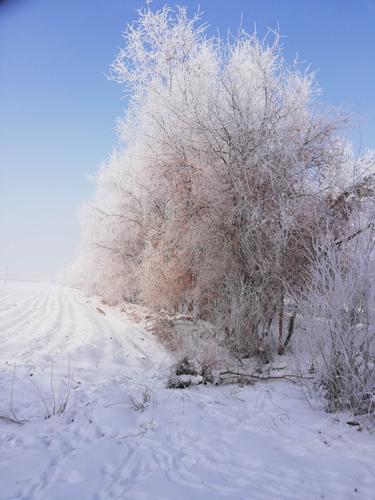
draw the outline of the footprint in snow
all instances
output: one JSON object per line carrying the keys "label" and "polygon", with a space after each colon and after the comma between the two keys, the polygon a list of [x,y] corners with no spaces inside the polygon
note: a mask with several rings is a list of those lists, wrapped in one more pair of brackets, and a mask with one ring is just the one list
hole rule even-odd
{"label": "footprint in snow", "polygon": [[64,479],[69,483],[72,484],[77,484],[82,482],[85,481],[86,478],[76,470],[72,470],[66,474]]}

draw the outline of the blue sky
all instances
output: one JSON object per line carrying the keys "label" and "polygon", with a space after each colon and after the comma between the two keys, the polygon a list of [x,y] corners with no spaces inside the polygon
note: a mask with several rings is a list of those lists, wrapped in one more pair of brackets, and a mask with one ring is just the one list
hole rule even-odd
{"label": "blue sky", "polygon": [[[7,273],[11,278],[45,280],[53,279],[57,271],[73,258],[79,238],[77,207],[94,191],[89,179],[116,143],[115,122],[126,106],[120,86],[106,80],[104,75],[121,45],[121,30],[135,18],[135,9],[144,6],[144,1],[124,0],[0,0],[0,277]],[[256,24],[258,33],[263,34],[267,27],[278,27],[284,37],[285,55],[291,61],[296,54],[318,71],[318,79],[324,91],[323,101],[333,105],[343,105],[353,116],[353,123],[359,127],[350,133],[357,148],[375,148],[375,0],[233,0],[229,1],[209,0],[180,0],[194,12],[199,4],[212,30],[236,30],[243,14],[243,26],[251,32]],[[156,9],[165,3],[155,0],[152,4]]]}

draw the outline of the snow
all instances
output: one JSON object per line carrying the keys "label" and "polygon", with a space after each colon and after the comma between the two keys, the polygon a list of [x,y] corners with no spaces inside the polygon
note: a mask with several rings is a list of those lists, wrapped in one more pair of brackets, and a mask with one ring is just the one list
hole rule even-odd
{"label": "snow", "polygon": [[[12,282],[0,285],[0,416],[25,420],[22,426],[0,418],[0,499],[96,499],[148,499],[232,499],[375,499],[375,437],[367,431],[346,425],[346,415],[330,415],[310,406],[300,388],[284,380],[245,387],[231,386],[216,387],[196,386],[183,390],[165,389],[165,382],[174,359],[159,345],[149,332],[127,320],[120,310],[107,307],[73,289],[51,285]],[[67,406],[60,414],[58,409],[67,399]]]}

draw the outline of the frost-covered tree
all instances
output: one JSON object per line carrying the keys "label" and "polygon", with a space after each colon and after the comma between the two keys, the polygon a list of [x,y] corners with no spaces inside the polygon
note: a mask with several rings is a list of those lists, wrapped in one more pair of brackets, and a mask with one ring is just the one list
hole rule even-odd
{"label": "frost-covered tree", "polygon": [[152,307],[192,312],[195,317],[215,319],[235,348],[242,353],[254,352],[267,334],[273,321],[278,318],[281,351],[283,347],[283,321],[287,298],[303,288],[317,240],[328,228],[338,238],[350,227],[351,195],[364,179],[363,174],[369,163],[366,159],[354,161],[350,148],[337,132],[346,122],[339,116],[321,112],[317,98],[320,92],[313,74],[296,62],[290,65],[285,62],[278,33],[270,33],[263,41],[243,31],[224,40],[208,36],[199,14],[190,19],[184,7],[174,10],[164,7],[161,11],[141,10],[137,21],[124,32],[124,45],[112,66],[112,77],[124,85],[128,96],[128,111],[118,126],[120,145],[97,175],[95,196],[82,211],[82,239],[80,255],[70,272],[72,282],[113,302],[127,300],[138,301]]}

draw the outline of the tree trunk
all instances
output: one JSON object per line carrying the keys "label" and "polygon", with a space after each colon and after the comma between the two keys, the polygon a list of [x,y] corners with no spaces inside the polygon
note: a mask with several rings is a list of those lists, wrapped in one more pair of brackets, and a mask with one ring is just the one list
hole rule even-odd
{"label": "tree trunk", "polygon": [[294,332],[295,323],[296,315],[296,310],[295,310],[290,318],[288,328],[288,334],[284,343],[278,351],[279,356],[280,355],[284,354]]}
{"label": "tree trunk", "polygon": [[278,324],[279,330],[278,349],[278,353],[280,354],[283,349],[283,345],[282,341],[283,337],[283,327],[284,307],[284,294],[283,292],[280,299],[279,314],[279,320]]}

